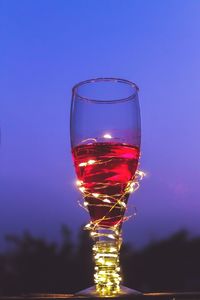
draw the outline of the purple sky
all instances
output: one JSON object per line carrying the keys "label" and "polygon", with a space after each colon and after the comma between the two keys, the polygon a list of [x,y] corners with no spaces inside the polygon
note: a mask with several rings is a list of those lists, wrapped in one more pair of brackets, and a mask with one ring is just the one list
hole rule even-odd
{"label": "purple sky", "polygon": [[130,201],[136,205],[138,213],[135,220],[130,220],[124,226],[124,238],[139,247],[153,239],[164,238],[178,229],[185,228],[193,234],[200,234],[200,190],[199,186],[200,170],[200,140],[199,136],[200,122],[200,2],[196,1],[173,0],[159,1],[131,0],[121,1],[117,0],[57,1],[46,0],[40,1],[2,0],[0,4],[0,36],[1,40],[0,55],[0,75],[1,79],[0,116],[1,135],[0,158],[0,245],[5,233],[20,233],[26,228],[34,234],[47,237],[51,240],[59,240],[60,223],[65,223],[77,233],[79,226],[87,222],[89,216],[76,204],[80,196],[74,185],[75,177],[70,153],[69,132],[69,115],[71,96],[71,87],[79,81],[95,77],[120,77],[136,82],[140,89],[139,95],[142,119],[142,149],[141,168],[149,173],[143,181],[140,190],[133,195]]}

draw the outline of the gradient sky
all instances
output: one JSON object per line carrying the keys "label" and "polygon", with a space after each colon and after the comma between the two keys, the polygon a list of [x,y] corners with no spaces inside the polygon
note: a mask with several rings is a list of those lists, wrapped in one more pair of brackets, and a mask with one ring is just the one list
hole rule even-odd
{"label": "gradient sky", "polygon": [[185,228],[193,234],[200,234],[200,133],[200,1],[190,0],[92,0],[37,0],[22,1],[0,0],[0,7],[0,95],[0,117],[1,135],[0,158],[0,242],[2,246],[4,233],[20,233],[26,228],[34,234],[47,237],[51,240],[59,240],[60,223],[64,223],[74,228],[74,235],[78,230],[79,226],[87,222],[89,216],[76,204],[80,196],[74,185],[75,177],[70,153],[69,130],[69,115],[71,96],[71,87],[79,81],[95,77],[120,77],[136,82],[140,89],[139,95],[142,119],[142,149],[141,168],[149,173],[139,189],[129,201],[135,204],[138,212],[135,220],[129,220],[124,226],[124,238],[139,247],[153,239],[164,238],[178,229]]}

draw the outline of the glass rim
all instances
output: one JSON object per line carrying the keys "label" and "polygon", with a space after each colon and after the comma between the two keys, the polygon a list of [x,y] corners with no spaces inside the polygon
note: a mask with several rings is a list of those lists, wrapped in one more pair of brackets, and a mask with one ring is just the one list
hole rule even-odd
{"label": "glass rim", "polygon": [[[112,103],[128,101],[134,98],[139,90],[139,88],[135,83],[125,79],[110,77],[112,78],[102,77],[98,77],[100,78],[95,78],[82,81],[74,85],[72,89],[72,93],[73,97],[74,95],[81,99],[82,100],[99,103]],[[91,83],[95,83],[98,82],[110,82],[121,83],[126,84],[130,86],[134,89],[130,96],[124,98],[105,100],[107,99],[95,99],[87,97],[81,96],[78,92],[78,88],[82,86],[83,85]]]}

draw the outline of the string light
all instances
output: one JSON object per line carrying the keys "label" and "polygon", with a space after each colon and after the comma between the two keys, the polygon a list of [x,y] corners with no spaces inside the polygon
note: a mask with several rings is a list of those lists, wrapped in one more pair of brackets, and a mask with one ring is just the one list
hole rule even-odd
{"label": "string light", "polygon": [[96,273],[94,274],[94,278],[96,286],[97,293],[101,296],[108,296],[106,297],[112,296],[120,292],[120,287],[121,277],[119,274],[120,269],[119,264],[118,247],[118,243],[117,241],[113,242],[105,242],[97,241],[93,248],[95,264],[95,269]]}
{"label": "string light", "polygon": [[[128,220],[132,216],[123,216],[127,206],[125,202],[129,194],[135,192],[139,187],[139,181],[146,175],[143,171],[137,170],[134,179],[127,182],[126,186],[123,194],[108,195],[100,193],[99,191],[106,190],[106,188],[110,186],[110,183],[97,183],[95,188],[97,192],[91,193],[89,188],[86,188],[83,181],[79,180],[75,181],[77,186],[83,195],[83,199],[94,198],[98,199],[98,203],[91,203],[85,200],[84,200],[82,205],[79,201],[80,206],[87,210],[92,206],[108,208],[107,211],[103,217],[97,220],[91,221],[85,227],[85,229],[90,230],[90,235],[96,242],[93,247],[93,251],[95,263],[95,270],[94,279],[96,286],[96,290],[99,296],[106,297],[117,295],[120,291],[120,283],[122,279],[120,275],[119,258],[119,251],[122,241],[121,237],[120,224]],[[119,209],[119,215],[115,215],[115,218],[119,220],[114,226],[105,225],[114,217],[110,217],[112,210],[116,208]],[[105,161],[89,159],[88,161],[79,163],[79,167],[84,167],[95,164],[100,164],[105,163]],[[108,139],[112,138],[111,134],[106,133],[103,137]],[[104,231],[100,230],[102,222]],[[120,183],[116,183],[115,186],[122,184]],[[108,162],[112,160],[112,158],[107,160]]]}
{"label": "string light", "polygon": [[[103,217],[99,219],[89,223],[85,228],[90,230],[96,228],[104,221],[104,228],[105,227],[111,228],[107,226],[105,221],[109,221],[113,217],[108,217],[113,209],[118,208],[119,210],[119,215],[114,216],[119,220],[116,225],[119,226],[123,222],[127,221],[131,216],[124,216],[122,211],[126,211],[127,205],[124,200],[131,193],[135,192],[139,187],[139,181],[146,175],[143,171],[137,170],[134,179],[127,183],[123,194],[109,195],[102,194],[98,193],[90,193],[89,189],[83,186],[84,185],[83,181],[77,181],[76,183],[84,198],[89,197],[87,198],[93,197],[102,201],[98,203],[91,203],[84,201],[82,206],[79,202],[79,205],[88,210],[88,208],[93,206],[98,207],[108,207],[107,213]],[[106,189],[111,183],[99,183],[96,185],[96,189],[99,190]],[[83,162],[84,166],[94,164],[98,164],[103,163],[99,160],[97,161],[89,159],[88,162]],[[115,186],[116,186],[121,183],[116,183]]]}

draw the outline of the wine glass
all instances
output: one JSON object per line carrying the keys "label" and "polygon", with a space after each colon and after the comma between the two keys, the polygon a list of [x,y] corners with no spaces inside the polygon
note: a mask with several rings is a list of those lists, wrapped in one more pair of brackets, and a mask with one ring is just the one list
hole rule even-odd
{"label": "wine glass", "polygon": [[127,207],[127,202],[130,194],[138,186],[137,179],[137,170],[140,153],[141,132],[140,111],[138,97],[138,87],[133,83],[127,80],[115,78],[98,78],[81,82],[75,85],[72,90],[71,116],[70,125],[72,154],[77,178],[77,186],[83,197],[83,201],[82,205],[89,213],[90,221],[85,228],[91,230],[91,235],[94,240],[93,252],[94,256],[95,268],[94,280],[95,286],[84,291],[82,294],[89,294],[95,296],[108,296],[120,295],[132,292],[133,291],[120,285],[121,280],[119,261],[119,252],[122,240],[121,235],[122,224],[126,218],[124,214]]}

